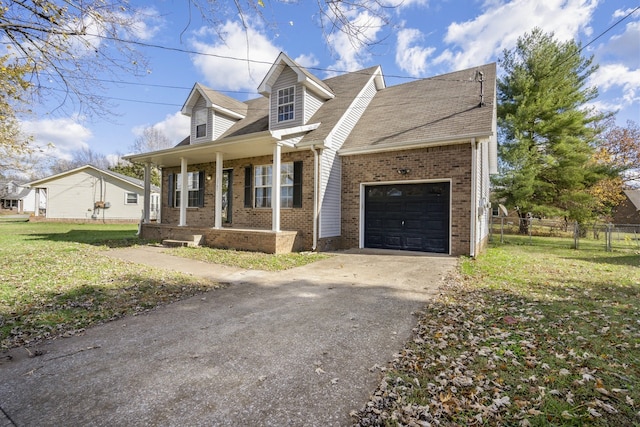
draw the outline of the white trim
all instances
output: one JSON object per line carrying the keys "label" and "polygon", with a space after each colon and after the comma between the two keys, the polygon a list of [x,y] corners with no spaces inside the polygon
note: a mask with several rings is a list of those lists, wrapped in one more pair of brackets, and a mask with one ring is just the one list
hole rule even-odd
{"label": "white trim", "polygon": [[[215,195],[214,218],[214,228],[218,229],[222,228],[222,191],[223,169],[223,153],[219,152],[216,152],[215,169]],[[206,176],[205,179],[206,182]]]}
{"label": "white trim", "polygon": [[394,185],[410,184],[449,183],[449,228],[448,232],[449,242],[449,250],[448,255],[451,255],[452,251],[452,203],[453,187],[451,178],[444,179],[430,179],[408,180],[382,181],[384,182],[360,182],[359,201],[359,222],[358,226],[359,232],[359,240],[358,247],[363,250],[364,246],[364,240],[365,196],[365,188],[369,186]]}
{"label": "white trim", "polygon": [[400,143],[390,143],[377,145],[373,146],[369,145],[364,147],[360,147],[341,149],[337,152],[340,156],[344,156],[362,154],[370,154],[382,152],[405,150],[423,148],[430,146],[456,145],[461,144],[468,144],[472,138],[478,138],[478,139],[491,137],[490,134],[482,133],[484,134],[475,134],[461,135],[448,138],[432,138],[421,140],[408,141]]}
{"label": "white trim", "polygon": [[303,133],[311,131],[316,129],[320,126],[320,122],[316,123],[305,125],[287,128],[269,131],[272,137],[280,140],[284,137],[295,134]]}

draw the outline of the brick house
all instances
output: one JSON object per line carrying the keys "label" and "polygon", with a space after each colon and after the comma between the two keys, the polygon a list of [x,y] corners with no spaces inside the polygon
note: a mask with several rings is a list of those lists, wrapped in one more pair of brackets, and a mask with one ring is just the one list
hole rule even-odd
{"label": "brick house", "polygon": [[161,222],[151,223],[146,215],[142,225],[142,237],[164,239],[187,232],[201,234],[207,246],[274,252],[360,248],[398,249],[459,255],[477,255],[488,241],[489,174],[497,169],[496,116],[496,63],[388,87],[379,66],[320,80],[281,52],[259,86],[260,97],[243,103],[196,83],[181,110],[191,118],[191,134],[174,148],[126,156],[131,161],[145,164],[147,172],[155,164],[162,169]]}
{"label": "brick house", "polygon": [[614,210],[612,221],[615,224],[640,224],[640,190],[627,189],[623,191],[625,198]]}

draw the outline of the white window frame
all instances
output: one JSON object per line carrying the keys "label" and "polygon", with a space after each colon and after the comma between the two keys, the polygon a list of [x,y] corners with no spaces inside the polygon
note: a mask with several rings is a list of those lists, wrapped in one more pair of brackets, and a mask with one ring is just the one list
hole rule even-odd
{"label": "white window frame", "polygon": [[[199,186],[199,171],[194,171],[192,172],[187,172],[187,177],[188,181],[187,186],[188,195],[187,200],[187,208],[198,208],[199,194],[200,189]],[[180,206],[180,200],[182,173],[175,173],[174,198],[174,207],[179,208]]]}
{"label": "white window frame", "polygon": [[[195,126],[196,138],[206,138],[207,134],[208,112],[206,108],[196,109],[194,120]],[[199,135],[199,129],[204,125],[204,133],[201,135]]]}
{"label": "white window frame", "polygon": [[[125,200],[125,205],[137,205],[138,203],[139,197],[138,193],[132,192],[125,192],[124,196]],[[130,201],[128,197],[132,195],[135,196],[135,201]]]}
{"label": "white window frame", "polygon": [[[258,165],[254,167],[254,208],[271,208],[272,180],[272,163],[265,165]],[[281,208],[293,208],[294,166],[294,162],[285,162],[281,164]]]}
{"label": "white window frame", "polygon": [[291,86],[283,89],[279,89],[277,93],[277,123],[283,122],[295,120],[295,86]]}

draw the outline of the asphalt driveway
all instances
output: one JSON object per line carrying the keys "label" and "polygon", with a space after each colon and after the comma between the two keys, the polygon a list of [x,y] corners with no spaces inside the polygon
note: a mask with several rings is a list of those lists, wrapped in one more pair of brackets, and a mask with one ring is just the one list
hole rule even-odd
{"label": "asphalt driveway", "polygon": [[43,350],[41,356],[29,357],[25,348],[11,350],[12,360],[0,364],[0,425],[35,426],[88,425],[105,426],[197,426],[311,426],[350,425],[349,412],[361,408],[382,377],[377,366],[384,366],[409,338],[416,321],[413,313],[435,294],[442,277],[455,267],[457,258],[406,253],[339,253],[328,259],[279,273],[242,270],[178,258],[161,253],[159,247],[110,250],[110,256],[165,268],[180,270],[230,284],[226,287],[146,313],[89,329],[83,335],[52,341],[30,351]]}

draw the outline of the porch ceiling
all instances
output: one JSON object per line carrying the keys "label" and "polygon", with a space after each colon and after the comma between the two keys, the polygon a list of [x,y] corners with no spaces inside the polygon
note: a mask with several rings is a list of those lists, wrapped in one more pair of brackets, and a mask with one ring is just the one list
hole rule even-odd
{"label": "porch ceiling", "polygon": [[[272,155],[275,144],[281,141],[273,137],[270,133],[260,135],[250,139],[217,141],[184,146],[138,154],[132,154],[124,156],[124,159],[137,163],[150,163],[162,167],[173,167],[181,165],[181,158],[185,158],[188,164],[206,163],[215,161],[216,155],[219,152],[223,154],[223,160],[229,160],[242,158]],[[283,144],[282,149],[283,153],[295,151],[295,147]]]}

